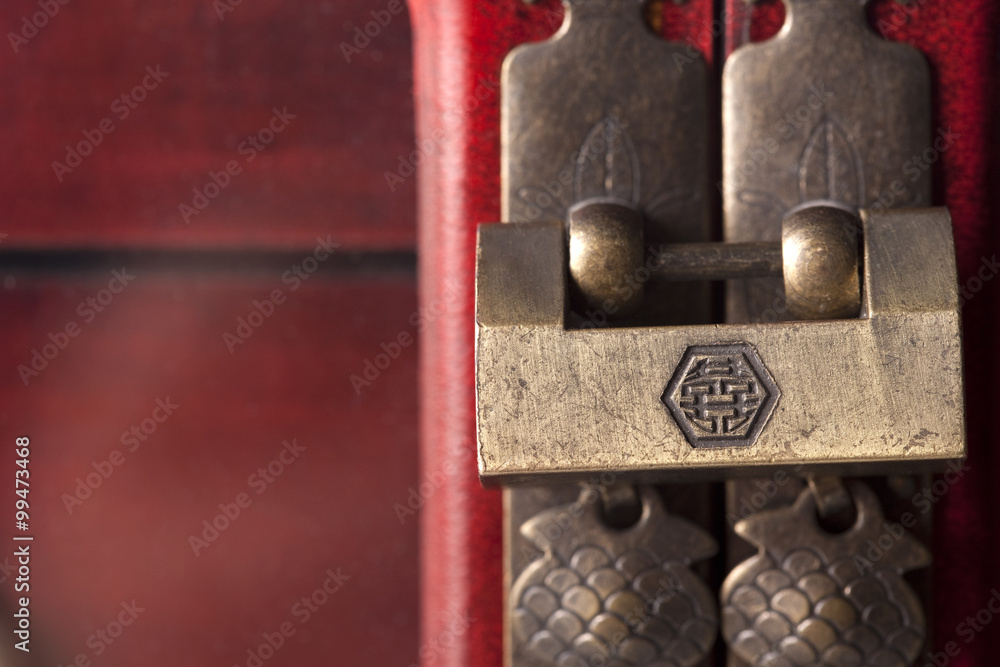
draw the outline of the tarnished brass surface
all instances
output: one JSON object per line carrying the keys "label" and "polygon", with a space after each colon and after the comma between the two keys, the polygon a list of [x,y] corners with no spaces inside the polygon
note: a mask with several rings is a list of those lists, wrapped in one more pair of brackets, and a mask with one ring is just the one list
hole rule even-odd
{"label": "tarnished brass surface", "polygon": [[780,243],[689,243],[663,245],[653,251],[658,261],[655,268],[657,274],[666,280],[675,281],[702,280],[718,280],[782,275],[782,248]]}
{"label": "tarnished brass surface", "polygon": [[[503,291],[479,281],[476,303],[492,305],[477,312],[477,421],[480,476],[486,482],[539,482],[545,479],[596,477],[605,471],[646,478],[685,478],[759,475],[786,466],[808,473],[883,474],[896,470],[912,471],[964,457],[965,444],[957,282],[950,218],[944,209],[863,212],[864,296],[860,319],[749,325],[719,325],[588,330],[569,330],[552,316],[546,324],[520,325],[498,315],[505,307],[521,308],[521,294],[531,294],[531,275],[512,275]],[[661,399],[668,384],[692,348],[738,345],[752,350],[781,393],[764,428],[751,437],[744,420],[764,418],[762,395],[749,382],[726,383],[722,392],[732,404],[729,416],[721,414],[717,396],[706,414],[720,432],[743,439],[723,447],[694,447]],[[558,258],[560,245],[551,233],[534,235],[499,224],[488,231],[522,239],[502,246],[514,255],[530,251]],[[557,313],[564,298],[549,285],[541,288],[554,302],[539,303],[540,312]],[[486,265],[510,260],[480,248],[479,272],[493,271]],[[718,368],[727,352],[705,369]]]}
{"label": "tarnished brass surface", "polygon": [[815,501],[818,513],[821,517],[828,518],[838,515],[849,514],[853,503],[851,496],[842,478],[835,476],[814,476],[808,478],[808,484]]}
{"label": "tarnished brass surface", "polygon": [[[931,171],[913,156],[949,148],[943,131],[932,137],[930,113],[930,77],[923,55],[904,44],[886,42],[872,31],[866,19],[865,0],[786,0],[787,17],[784,29],[771,41],[743,46],[730,57],[723,72],[724,238],[729,242],[777,241],[782,235],[782,219],[787,211],[804,202],[823,200],[850,208],[888,208],[931,205]],[[805,483],[793,476],[805,473],[797,465],[764,478],[727,483],[727,521],[793,503]],[[773,322],[793,318],[781,278],[730,282],[727,292],[727,322]],[[914,510],[911,499],[922,484],[919,476],[900,476],[874,484],[892,522]],[[735,564],[750,556],[750,546],[730,533],[725,545],[727,562]],[[930,514],[919,515],[912,531],[926,541],[930,533]],[[921,281],[916,272],[927,265],[918,257],[911,258],[914,264],[897,267],[913,274],[906,280]],[[915,582],[924,600],[929,603],[928,579],[922,573]],[[858,392],[876,389],[861,379],[852,381]],[[818,498],[835,506],[842,503],[833,492]],[[728,667],[747,667],[747,663],[730,654]],[[886,447],[898,434],[885,425]],[[900,358],[913,349],[904,344],[899,353],[883,352]],[[827,355],[843,353],[835,344]]]}
{"label": "tarnished brass surface", "polygon": [[823,206],[811,206],[791,212],[782,223],[782,246],[784,286],[789,312],[795,319],[833,319],[857,316],[861,305],[858,244],[859,222],[854,214],[837,207]]}
{"label": "tarnished brass surface", "polygon": [[[724,238],[730,242],[777,242],[781,237],[781,222],[786,212],[805,202],[827,200],[852,208],[929,207],[931,188],[930,171],[912,160],[932,146],[930,118],[930,75],[923,55],[908,45],[887,42],[869,28],[864,0],[785,0],[787,12],[785,28],[773,39],[737,49],[727,60],[723,73],[723,180]],[[782,281],[773,278],[731,283],[726,297],[730,322],[746,322],[755,318],[786,319]]]}
{"label": "tarnished brass surface", "polygon": [[[520,260],[502,261],[485,280],[477,278],[478,290],[500,292],[533,285],[552,287],[555,276],[564,292],[557,295],[529,291],[518,307],[505,299],[491,313],[479,312],[495,324],[562,323],[567,304],[567,213],[572,205],[591,198],[614,199],[642,213],[644,243],[654,249],[665,244],[706,242],[711,239],[708,163],[708,70],[699,58],[691,59],[688,45],[667,43],[648,31],[639,0],[576,0],[567,3],[566,22],[550,41],[517,47],[505,62],[502,79],[501,195],[503,220],[513,224],[480,230],[480,242],[495,243],[498,250],[519,234],[536,234],[537,244]],[[657,256],[643,247],[642,265],[615,286],[613,278],[603,286],[605,300],[568,316],[579,326],[601,326],[623,315],[642,293],[644,305],[628,324],[680,324],[706,321],[710,310],[708,284],[691,281],[680,290],[652,272]],[[551,508],[573,502],[579,491],[571,485],[509,489],[505,491],[505,591],[542,553],[519,531],[523,522]],[[710,498],[707,487],[688,485],[680,501],[686,515],[710,526]],[[512,633],[511,614],[517,602],[508,598],[504,657],[509,667],[527,667],[526,659]],[[680,647],[675,657],[683,661],[691,656]],[[479,252],[492,255],[483,244]],[[516,278],[518,286],[504,282]]]}
{"label": "tarnished brass surface", "polygon": [[561,324],[564,320],[566,308],[566,276],[565,232],[563,222],[540,222],[514,225],[481,225],[478,232],[476,286],[477,293],[504,295],[503,299],[477,303],[477,317],[499,326],[552,326]]}
{"label": "tarnished brass surface", "polygon": [[753,446],[765,427],[781,396],[781,391],[753,346],[746,343],[694,345],[687,348],[661,398],[691,446],[695,448],[713,447],[718,448]]}
{"label": "tarnished brass surface", "polygon": [[[519,46],[505,58],[501,87],[501,189],[502,219],[506,222],[565,221],[570,206],[588,199],[614,199],[641,212],[645,219],[644,239],[652,248],[665,243],[702,242],[710,239],[708,96],[707,68],[699,56],[692,59],[687,45],[665,41],[648,30],[640,0],[566,0],[566,20],[554,37],[545,42]],[[630,303],[637,284],[645,294],[643,322],[682,323],[693,302],[700,312],[706,308],[709,291],[705,284],[692,284],[682,293],[654,277],[642,273],[621,277],[620,295],[606,308],[601,304],[592,318],[599,324]]]}
{"label": "tarnished brass surface", "polygon": [[643,217],[636,209],[618,202],[603,200],[586,200],[570,208],[568,215],[569,253],[569,269],[573,285],[583,302],[579,311],[584,313],[587,307],[609,309],[609,318],[617,319],[634,314],[643,303],[644,286],[638,283],[635,288],[623,290],[628,277],[633,276],[644,265],[646,250],[644,242]]}
{"label": "tarnished brass surface", "polygon": [[858,514],[855,523],[843,533],[833,535],[817,524],[817,506],[812,491],[804,490],[792,506],[760,512],[736,524],[736,533],[759,548],[759,553],[734,568],[721,589],[723,634],[734,653],[754,667],[777,665],[827,665],[835,667],[862,665],[910,666],[918,656],[926,638],[926,624],[920,601],[901,576],[906,571],[930,565],[930,553],[899,524],[886,522],[875,494],[866,486],[855,481],[848,486]]}

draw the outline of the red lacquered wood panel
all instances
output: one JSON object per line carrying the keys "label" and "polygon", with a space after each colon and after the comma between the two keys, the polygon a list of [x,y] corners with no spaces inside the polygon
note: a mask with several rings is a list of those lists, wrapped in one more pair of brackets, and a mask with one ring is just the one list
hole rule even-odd
{"label": "red lacquered wood panel", "polygon": [[[38,665],[68,665],[81,653],[98,666],[256,665],[247,651],[256,652],[269,667],[318,664],[407,666],[417,660],[417,517],[402,511],[416,481],[416,322],[413,278],[405,272],[357,276],[317,273],[297,288],[280,271],[156,270],[126,265],[126,287],[112,281],[114,265],[79,273],[3,272],[0,311],[4,313],[0,379],[0,479],[8,480],[2,506],[13,508],[14,437],[31,436],[30,494],[32,654]],[[30,368],[34,349],[49,357],[36,375],[18,373],[18,365]],[[351,375],[365,376],[366,359],[380,368],[367,385],[352,384]],[[0,541],[10,546],[13,514],[5,514]],[[11,606],[11,576],[4,577],[4,607]],[[13,548],[3,547],[0,565],[8,567]],[[113,624],[121,618],[130,622],[117,637]],[[133,620],[126,608],[134,602],[140,610]],[[279,647],[270,655],[264,633]],[[287,639],[275,636],[287,622]],[[238,330],[241,317],[251,328]]]}
{"label": "red lacquered wood panel", "polygon": [[[474,232],[478,223],[499,219],[499,110],[496,86],[503,58],[515,44],[544,38],[559,26],[560,3],[549,1],[530,8],[520,0],[412,0],[414,25],[418,142],[435,138],[440,149],[421,164],[419,249],[422,306],[438,308],[441,313],[426,329],[421,367],[422,479],[438,481],[422,512],[422,664],[452,667],[497,667],[502,661],[502,548],[500,492],[481,488],[476,471],[474,417],[473,352]],[[665,2],[666,31],[673,39],[690,40],[697,48],[708,50],[711,44],[711,1],[697,0],[680,7]],[[474,622],[454,632],[454,618],[475,618]]]}
{"label": "red lacquered wood panel", "polygon": [[[413,129],[408,15],[402,0],[254,0],[105,1],[99,4],[46,0],[10,0],[0,5],[0,87],[4,92],[0,107],[0,206],[5,247],[311,247],[315,236],[335,228],[344,246],[360,249],[412,248],[414,241]],[[289,114],[276,121],[274,109]]]}

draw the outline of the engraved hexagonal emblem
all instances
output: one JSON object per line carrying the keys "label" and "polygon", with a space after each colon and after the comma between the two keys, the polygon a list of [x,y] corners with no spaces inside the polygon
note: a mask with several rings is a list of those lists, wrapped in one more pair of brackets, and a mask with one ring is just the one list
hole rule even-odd
{"label": "engraved hexagonal emblem", "polygon": [[696,448],[747,446],[754,444],[768,421],[780,397],[780,390],[754,349],[747,343],[731,343],[711,346],[692,346],[687,349],[661,399],[692,446]]}

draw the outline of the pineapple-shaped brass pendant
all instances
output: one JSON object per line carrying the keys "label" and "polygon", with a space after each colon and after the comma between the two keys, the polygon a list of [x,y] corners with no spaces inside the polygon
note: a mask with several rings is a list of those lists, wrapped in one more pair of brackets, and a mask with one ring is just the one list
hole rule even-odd
{"label": "pineapple-shaped brass pendant", "polygon": [[919,600],[900,575],[905,571],[929,565],[930,552],[899,525],[885,522],[875,494],[861,483],[848,484],[858,515],[853,526],[841,534],[830,534],[817,524],[815,498],[807,488],[793,506],[759,513],[736,524],[735,530],[743,538],[760,547],[759,554],[739,565],[728,575],[721,592],[724,638],[738,656],[755,667],[831,666],[909,667],[917,658],[926,638],[925,619]]}
{"label": "pineapple-shaped brass pendant", "polygon": [[520,532],[545,553],[522,572],[510,591],[511,617],[515,664],[551,667],[589,667],[597,663],[606,667],[692,667],[702,661],[714,643],[717,629],[717,614],[714,596],[698,576],[689,569],[690,564],[712,556],[717,550],[716,542],[696,525],[666,513],[653,487],[639,487],[642,515],[633,526],[619,530],[609,526],[602,520],[599,502],[586,501],[596,493],[586,489],[575,503],[545,510],[523,524]]}

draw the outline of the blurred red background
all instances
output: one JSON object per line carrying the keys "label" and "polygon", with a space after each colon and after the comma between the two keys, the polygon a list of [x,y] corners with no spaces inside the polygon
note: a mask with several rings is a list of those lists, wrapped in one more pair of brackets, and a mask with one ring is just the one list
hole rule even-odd
{"label": "blurred red background", "polygon": [[[0,360],[0,443],[11,447],[0,459],[0,479],[4,479],[0,588],[6,608],[12,605],[14,440],[30,435],[31,663],[119,665],[254,665],[254,652],[267,664],[409,665],[417,661],[417,520],[394,510],[417,483],[416,346],[391,347],[404,331],[415,338],[414,178],[388,184],[386,178],[414,148],[409,16],[401,4],[373,0],[74,2],[11,0],[0,8],[3,33],[0,172],[0,307],[4,324]],[[302,452],[272,466],[271,483],[259,475],[293,439]],[[366,359],[386,366],[370,384],[352,384],[351,375],[364,376]],[[355,52],[341,47],[374,19],[368,44]],[[231,513],[241,492],[251,500],[235,519],[219,518],[221,503]],[[213,536],[202,521],[226,527],[206,546],[192,547],[191,537]],[[105,292],[115,269],[136,277]],[[314,252],[319,238],[338,247],[329,258]],[[295,631],[285,640],[274,635],[285,622]],[[275,290],[282,290],[282,303],[265,304]],[[157,400],[178,406],[166,417]],[[382,342],[396,355],[384,365]],[[195,215],[180,206],[208,204]],[[138,427],[141,445],[124,434]],[[264,632],[280,647],[269,653]]]}

